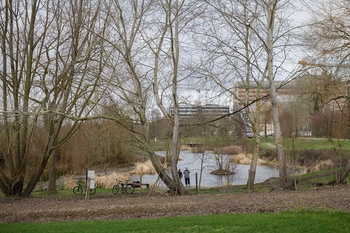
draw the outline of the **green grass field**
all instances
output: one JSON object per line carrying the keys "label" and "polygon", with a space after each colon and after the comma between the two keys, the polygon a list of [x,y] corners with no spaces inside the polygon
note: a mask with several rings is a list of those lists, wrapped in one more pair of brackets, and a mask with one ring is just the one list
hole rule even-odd
{"label": "green grass field", "polygon": [[173,232],[238,232],[242,233],[263,232],[282,232],[286,233],[291,232],[307,232],[311,233],[334,232],[350,232],[350,214],[341,212],[321,211],[316,212],[303,210],[304,211],[292,212],[270,213],[248,214],[235,214],[181,217],[169,217],[153,219],[141,219],[123,220],[101,221],[65,222],[29,223],[22,223],[0,224],[0,232],[13,233],[30,233],[43,232],[47,233],[60,232],[72,233],[109,232],[150,232],[154,233]]}
{"label": "green grass field", "polygon": [[[293,143],[294,143],[294,149],[298,149],[321,150],[337,148],[339,148],[339,146],[344,150],[350,150],[350,140],[340,139],[342,140],[335,140],[337,139],[332,140],[321,138],[297,138],[293,140],[291,139],[286,138],[283,140],[283,144],[285,148],[286,149],[291,148]],[[275,148],[274,147],[274,138],[262,138],[261,140],[261,144],[262,148],[269,149]]]}
{"label": "green grass field", "polygon": [[[307,137],[303,138],[295,138],[297,139],[285,138],[283,139],[283,143],[286,149],[291,148],[293,142],[295,149],[308,149],[313,150],[332,149],[335,147],[339,148],[339,145],[341,145],[341,148],[345,150],[350,150],[350,140],[346,139],[339,139],[341,140],[334,139],[330,140],[326,138],[310,138]],[[203,137],[190,137],[182,139],[182,144],[187,144],[191,143],[198,144],[202,144],[208,146],[208,148],[212,148],[226,146],[231,145],[232,141],[228,140],[226,141],[219,137],[201,138]],[[267,149],[274,149],[274,137],[263,138],[262,136],[261,141],[261,147]],[[165,142],[157,142],[159,149],[164,148]],[[251,138],[244,139],[249,142],[251,142],[254,140]]]}

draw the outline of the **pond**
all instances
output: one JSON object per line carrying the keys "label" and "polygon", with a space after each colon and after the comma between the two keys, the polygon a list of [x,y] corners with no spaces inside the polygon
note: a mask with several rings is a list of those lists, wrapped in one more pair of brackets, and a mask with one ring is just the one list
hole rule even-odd
{"label": "pond", "polygon": [[[195,153],[191,151],[187,150],[182,150],[180,153],[180,157],[183,159],[178,162],[178,169],[184,171],[186,167],[190,170],[190,176],[191,186],[195,187],[195,182],[196,172],[199,181],[201,162],[203,159],[203,169],[201,181],[201,187],[216,187],[221,186],[228,183],[235,185],[239,185],[246,184],[248,177],[248,171],[250,166],[241,164],[234,164],[230,163],[231,170],[236,173],[233,175],[225,175],[221,176],[210,174],[210,172],[219,169],[215,158],[215,154],[211,151],[207,151],[203,153]],[[264,181],[272,177],[279,177],[278,168],[274,167],[258,165],[256,174],[255,183],[259,183]],[[142,176],[142,183],[149,183],[151,184],[157,182],[158,175],[151,175],[147,174]],[[164,151],[160,151],[156,153],[165,157],[166,152]],[[134,180],[138,180],[141,178],[138,176],[133,176],[132,179]],[[225,162],[225,158],[228,159],[230,155],[222,155]],[[167,168],[168,174],[171,174],[170,167]],[[158,186],[165,186],[161,181]],[[184,178],[182,178],[182,182],[184,182]]]}

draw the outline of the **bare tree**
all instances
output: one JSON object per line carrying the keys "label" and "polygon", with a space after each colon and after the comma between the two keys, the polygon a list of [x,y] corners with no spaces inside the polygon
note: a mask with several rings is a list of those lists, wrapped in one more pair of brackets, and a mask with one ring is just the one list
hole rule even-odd
{"label": "bare tree", "polygon": [[[350,65],[348,61],[350,54],[349,44],[350,40],[350,28],[349,21],[350,13],[349,2],[345,0],[337,1],[330,0],[317,5],[313,5],[310,9],[314,9],[314,13],[310,23],[310,27],[305,36],[305,41],[312,54],[312,58],[302,64],[310,69],[317,68],[322,71],[324,77],[329,77],[316,85],[323,91],[317,92],[319,99],[319,108],[320,112],[331,109],[329,122],[333,127],[339,124],[340,128],[349,127],[350,118],[349,83],[349,74]],[[344,182],[350,171],[350,159],[346,162],[335,181],[338,182]],[[339,139],[334,142],[335,148],[335,153],[339,154],[338,149],[341,154],[341,145]],[[338,139],[342,130],[338,130],[336,134],[328,133]],[[339,118],[333,117],[339,115],[343,116]]]}
{"label": "bare tree", "polygon": [[266,76],[270,86],[270,96],[272,107],[272,115],[274,127],[275,141],[277,151],[279,166],[279,176],[281,183],[282,187],[288,188],[288,177],[286,163],[286,159],[284,154],[283,147],[282,137],[279,119],[278,104],[277,94],[276,92],[277,86],[275,80],[275,74],[273,65],[274,57],[274,48],[275,40],[274,42],[275,32],[275,25],[277,14],[281,1],[277,0],[269,0],[264,3],[267,15],[266,22],[266,40],[265,47],[267,54],[267,63],[266,69],[267,73]]}
{"label": "bare tree", "polygon": [[[113,94],[118,97],[119,106],[123,106],[124,112],[129,111],[130,121],[140,125],[140,131],[134,134],[137,142],[136,146],[141,149],[141,153],[149,157],[155,169],[162,180],[169,188],[172,194],[184,194],[185,190],[178,176],[177,165],[179,154],[179,129],[180,123],[178,109],[178,83],[184,76],[181,72],[180,45],[180,32],[186,25],[186,15],[193,3],[187,4],[183,1],[135,1],[128,3],[124,1],[104,2],[109,12],[107,20],[111,31],[117,37],[113,38],[104,38],[114,52],[114,58],[109,63],[109,68],[113,76],[112,85],[115,89]],[[152,108],[150,104],[154,102],[172,126],[171,163],[172,177],[167,174],[150,144],[149,117]],[[172,105],[172,111],[170,111],[169,105]],[[131,126],[126,126],[131,130]]]}
{"label": "bare tree", "polygon": [[[59,147],[75,132],[79,125],[79,121],[73,120],[88,115],[95,104],[90,104],[102,71],[101,54],[102,50],[97,49],[99,40],[92,38],[91,30],[95,29],[99,6],[98,2],[85,4],[81,1],[58,3],[47,1],[34,1],[30,4],[26,4],[26,1],[6,1],[1,8],[5,14],[2,18],[1,36],[2,42],[2,64],[1,77],[3,81],[2,97],[4,101],[2,119],[4,123],[5,132],[3,136],[8,146],[2,150],[3,165],[0,169],[1,180],[0,185],[1,190],[7,195],[16,195],[29,196],[35,187],[51,156],[55,156]],[[41,154],[39,163],[34,167],[29,167],[33,139],[40,129],[45,132],[42,142],[37,147],[37,151]],[[55,180],[54,163],[50,167],[52,178],[51,188],[55,188]],[[63,126],[69,124],[70,128],[63,135],[61,130]]]}
{"label": "bare tree", "polygon": [[[261,103],[257,101],[251,107],[251,102],[261,98],[261,84],[265,79],[257,72],[254,66],[259,63],[258,57],[261,52],[261,48],[254,46],[252,41],[254,41],[254,32],[252,28],[258,18],[256,15],[257,8],[255,3],[250,4],[246,1],[231,2],[227,1],[214,2],[208,1],[208,3],[213,10],[208,9],[206,17],[215,18],[215,20],[206,20],[210,26],[204,25],[210,29],[202,32],[201,37],[208,38],[205,42],[203,47],[207,53],[209,67],[214,67],[219,63],[222,70],[209,68],[205,73],[214,79],[216,84],[235,99],[237,104],[234,109],[241,108],[245,109],[241,114],[243,119],[248,118],[249,124],[242,127],[254,132],[254,148],[251,170],[247,187],[249,191],[254,188],[249,184],[254,184],[254,179],[259,147],[259,135],[260,107]],[[240,97],[239,93],[240,88],[245,90],[245,95]],[[223,25],[221,28],[216,25]]]}
{"label": "bare tree", "polygon": [[[252,162],[247,183],[247,190],[253,189],[257,162],[259,151],[259,142],[262,122],[266,123],[266,116],[261,115],[261,109],[266,108],[268,96],[271,103],[271,110],[276,140],[276,144],[279,160],[280,175],[283,187],[287,182],[286,163],[284,157],[279,122],[278,105],[276,91],[279,85],[274,79],[280,72],[288,53],[287,46],[289,46],[290,32],[288,25],[286,22],[287,16],[283,15],[283,7],[287,7],[288,1],[246,1],[242,0],[233,2],[229,1],[205,1],[217,12],[206,16],[216,20],[209,20],[208,32],[199,34],[206,37],[205,44],[209,45],[205,49],[210,59],[206,60],[208,75],[214,78],[217,85],[224,91],[234,97],[245,112],[254,133],[254,149]],[[246,91],[244,97],[238,93],[238,89]],[[277,61],[277,65],[274,65],[274,61]],[[233,88],[235,82],[236,88]]]}

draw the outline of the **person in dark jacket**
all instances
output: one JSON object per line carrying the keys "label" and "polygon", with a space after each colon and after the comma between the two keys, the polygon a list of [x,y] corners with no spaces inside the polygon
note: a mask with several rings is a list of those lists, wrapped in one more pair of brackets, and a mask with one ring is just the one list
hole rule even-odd
{"label": "person in dark jacket", "polygon": [[180,168],[178,171],[178,174],[180,179],[180,181],[183,175],[182,171],[181,170]]}

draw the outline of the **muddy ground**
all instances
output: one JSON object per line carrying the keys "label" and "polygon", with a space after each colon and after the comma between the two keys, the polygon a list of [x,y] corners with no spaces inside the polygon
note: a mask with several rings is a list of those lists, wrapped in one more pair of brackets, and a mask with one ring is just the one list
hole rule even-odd
{"label": "muddy ground", "polygon": [[211,214],[232,213],[276,212],[288,210],[311,209],[325,209],[345,211],[350,213],[350,186],[345,185],[343,186],[325,186],[317,189],[306,191],[276,191],[261,193],[241,193],[236,192],[220,194],[203,194],[180,196],[173,197],[167,196],[153,196],[149,197],[136,194],[122,194],[91,197],[89,200],[85,200],[83,196],[62,199],[57,197],[41,198],[4,198],[0,199],[0,223],[17,222],[36,222],[59,221],[75,221],[105,219],[103,220],[120,219],[143,218],[154,218],[166,216],[205,215]]}

